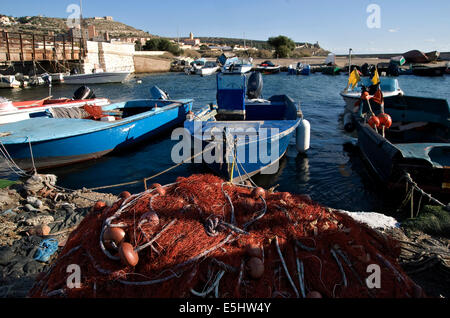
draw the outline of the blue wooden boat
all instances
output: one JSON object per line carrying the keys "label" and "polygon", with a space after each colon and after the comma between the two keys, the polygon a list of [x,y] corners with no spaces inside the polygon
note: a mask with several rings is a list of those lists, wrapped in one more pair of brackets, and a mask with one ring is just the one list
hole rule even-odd
{"label": "blue wooden boat", "polygon": [[49,168],[94,159],[115,151],[119,151],[146,140],[154,135],[183,122],[186,118],[186,114],[191,110],[193,101],[188,99],[182,100],[144,99],[122,102],[96,108],[100,114],[94,119],[79,119],[77,114],[84,111],[80,109],[73,109],[72,113],[65,108],[64,113],[55,113],[55,110],[42,112],[39,117],[0,126],[0,141],[14,161],[23,169],[29,169],[33,167],[30,146],[36,168]]}
{"label": "blue wooden boat", "polygon": [[[385,131],[385,136],[368,125],[366,121],[369,116],[369,106],[367,102],[363,103],[359,113],[353,114],[358,132],[358,145],[364,157],[380,180],[386,183],[389,188],[405,187],[405,173],[409,173],[413,180],[424,190],[434,194],[447,194],[447,199],[450,192],[450,109],[446,100],[442,99],[427,98],[398,95],[384,99],[384,112],[390,115],[393,123],[391,127]],[[370,107],[377,116],[381,111],[381,106],[372,102]]]}
{"label": "blue wooden boat", "polygon": [[248,79],[248,87],[246,75],[221,73],[217,75],[217,106],[207,106],[186,120],[184,126],[191,137],[195,156],[202,152],[201,156],[196,157],[194,162],[198,163],[202,162],[207,164],[213,171],[229,180],[240,182],[258,173],[267,174],[275,174],[278,170],[279,159],[284,155],[293,136],[297,136],[297,148],[301,151],[306,151],[309,147],[309,123],[304,118],[300,109],[291,98],[285,95],[279,95],[273,96],[266,100],[261,98],[262,84],[262,75],[257,72],[253,72]]}

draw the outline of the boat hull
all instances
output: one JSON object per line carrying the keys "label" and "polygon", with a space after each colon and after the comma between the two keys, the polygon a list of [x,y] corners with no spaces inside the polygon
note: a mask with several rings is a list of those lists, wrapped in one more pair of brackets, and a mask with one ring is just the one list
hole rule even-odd
{"label": "boat hull", "polygon": [[[439,167],[433,166],[420,158],[405,158],[398,146],[393,144],[376,132],[367,124],[360,121],[356,121],[356,125],[358,133],[358,145],[365,161],[368,165],[370,169],[380,181],[386,184],[390,189],[397,190],[404,190],[405,185],[404,172],[409,173],[412,179],[425,191],[434,194],[450,194],[450,166],[445,166]],[[449,145],[443,147],[440,144],[441,148],[446,148],[448,153]]]}
{"label": "boat hull", "polygon": [[[355,107],[355,104],[360,101],[361,93],[359,92],[341,92],[340,94],[344,101],[346,105],[345,110],[349,112],[353,112]],[[403,95],[403,91],[399,90],[400,91],[388,92],[384,91],[382,92],[383,96],[384,99],[396,96]]]}
{"label": "boat hull", "polygon": [[[259,132],[255,142],[247,142],[237,143],[235,151],[237,160],[234,160],[231,154],[226,158],[224,150],[222,155],[220,162],[207,162],[203,161],[212,171],[228,180],[235,182],[241,182],[259,173],[268,174],[275,174],[278,170],[278,165],[280,160],[286,152],[291,139],[300,123],[301,119],[292,122],[290,126],[277,134],[267,139],[266,147],[263,151],[267,151],[267,156],[270,156],[271,161],[260,157],[260,136]],[[217,146],[208,141],[201,140],[194,135],[192,138],[193,145],[198,144],[202,144],[202,152],[207,147],[212,147]],[[272,147],[276,152],[276,156],[271,153]],[[251,154],[258,153],[258,155],[254,156],[250,159]],[[228,152],[232,153],[231,148]],[[245,125],[240,126],[245,128]]]}
{"label": "boat hull", "polygon": [[64,84],[74,85],[93,84],[121,83],[125,81],[130,74],[130,72],[103,72],[99,73],[74,75],[64,76]]}
{"label": "boat hull", "polygon": [[412,72],[413,75],[420,76],[435,77],[442,76],[444,75],[446,71],[446,67],[413,67]]}
{"label": "boat hull", "polygon": [[223,67],[222,70],[223,73],[234,74],[243,74],[247,73],[251,71],[253,67],[252,65],[233,65],[233,67],[227,66],[229,67]]}
{"label": "boat hull", "polygon": [[196,71],[197,74],[203,76],[208,76],[213,74],[217,72],[219,68],[217,67],[208,68],[210,67],[206,68],[202,68]]}
{"label": "boat hull", "polygon": [[[97,129],[89,132],[76,134],[65,137],[53,138],[31,142],[31,148],[36,169],[50,168],[98,158],[109,153],[123,150],[136,145],[147,140],[151,137],[185,121],[186,113],[192,108],[192,103],[185,103],[172,107],[167,110],[148,115],[141,116],[137,115],[136,119],[119,121],[113,124],[105,123],[107,128],[103,129]],[[30,145],[25,137],[23,142],[3,142],[6,149],[15,162],[23,169],[29,169],[33,168],[33,164],[30,153]],[[74,120],[68,119],[62,119],[69,125],[72,123],[76,127]],[[39,126],[39,118],[28,120]],[[10,125],[3,125],[3,130],[7,131]],[[52,130],[51,123],[47,129]]]}
{"label": "boat hull", "polygon": [[258,66],[256,69],[256,71],[258,71],[264,74],[273,74],[280,73],[281,68],[280,66],[270,67],[266,67]]}

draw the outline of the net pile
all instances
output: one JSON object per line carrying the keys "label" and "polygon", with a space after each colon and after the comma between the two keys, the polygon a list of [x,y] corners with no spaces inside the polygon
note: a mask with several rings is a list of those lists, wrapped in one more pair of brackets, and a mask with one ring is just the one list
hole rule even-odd
{"label": "net pile", "polygon": [[[314,203],[304,196],[287,193],[277,193],[230,184],[213,175],[194,175],[188,178],[178,178],[174,184],[163,186],[156,185],[150,190],[130,196],[125,195],[110,207],[95,206],[69,238],[65,247],[49,271],[37,281],[30,293],[32,297],[62,296],[67,297],[211,297],[256,298],[320,296],[325,297],[407,297],[422,296],[421,290],[404,273],[396,261],[399,251],[394,241],[355,221],[350,217]],[[74,288],[67,287],[67,268],[72,263],[81,267],[81,286]],[[132,266],[117,255],[126,243],[132,244],[138,256],[137,264]],[[379,266],[381,288],[367,288],[368,267],[371,263]],[[124,229],[125,237],[118,247],[105,241],[105,232],[112,228]]]}

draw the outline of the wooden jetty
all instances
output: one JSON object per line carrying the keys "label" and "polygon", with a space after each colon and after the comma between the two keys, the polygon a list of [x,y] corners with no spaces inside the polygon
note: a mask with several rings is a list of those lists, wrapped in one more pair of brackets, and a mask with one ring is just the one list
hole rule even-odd
{"label": "wooden jetty", "polygon": [[85,41],[81,38],[77,38],[66,35],[40,35],[27,33],[23,33],[2,31],[0,34],[0,64],[11,66],[12,64],[16,70],[26,68],[26,66],[34,65],[40,63],[55,71],[62,68],[67,69],[70,63],[80,64],[86,55],[86,46]]}

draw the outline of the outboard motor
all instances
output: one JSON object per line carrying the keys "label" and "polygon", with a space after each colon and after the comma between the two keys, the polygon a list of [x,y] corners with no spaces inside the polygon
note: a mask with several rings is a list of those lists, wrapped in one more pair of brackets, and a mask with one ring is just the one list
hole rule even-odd
{"label": "outboard motor", "polygon": [[153,99],[167,100],[169,99],[169,95],[158,87],[157,86],[153,86],[150,90],[151,95]]}
{"label": "outboard motor", "polygon": [[94,93],[89,87],[85,86],[81,86],[74,92],[73,99],[76,100],[93,99],[96,97]]}
{"label": "outboard motor", "polygon": [[263,83],[262,74],[259,72],[252,72],[248,80],[247,89],[247,97],[250,99],[256,99],[261,98],[262,91],[263,87]]}

